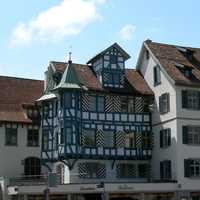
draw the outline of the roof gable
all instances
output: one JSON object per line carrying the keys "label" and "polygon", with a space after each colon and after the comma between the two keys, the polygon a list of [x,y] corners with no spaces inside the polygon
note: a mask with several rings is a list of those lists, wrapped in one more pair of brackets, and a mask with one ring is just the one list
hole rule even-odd
{"label": "roof gable", "polygon": [[[171,79],[173,84],[189,86],[200,86],[200,48],[185,47],[159,43],[153,42],[148,40],[144,42],[144,46],[151,52],[153,56],[156,60],[156,62],[160,62],[157,64],[160,64],[167,76]],[[191,76],[187,76],[176,66],[181,65],[191,69]],[[187,56],[187,51],[189,54],[188,58]],[[139,62],[137,67],[138,69],[139,67]],[[191,51],[192,53],[192,59],[191,56]]]}
{"label": "roof gable", "polygon": [[116,43],[113,44],[104,50],[97,54],[88,61],[87,64],[90,64],[91,63],[99,57],[103,55],[108,51],[113,48],[116,48],[122,55],[125,59],[126,60],[130,58],[130,55],[125,51]]}

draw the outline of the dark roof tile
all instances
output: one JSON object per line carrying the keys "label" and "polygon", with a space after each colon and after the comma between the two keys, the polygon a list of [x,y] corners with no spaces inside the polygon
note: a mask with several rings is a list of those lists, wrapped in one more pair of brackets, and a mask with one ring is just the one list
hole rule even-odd
{"label": "dark roof tile", "polygon": [[25,111],[23,108],[24,105],[33,105],[35,101],[36,100],[42,95],[43,91],[43,82],[44,81],[19,78],[12,77],[0,76],[0,121],[3,122],[17,122],[28,123],[32,123],[32,121],[31,120],[27,118]]}

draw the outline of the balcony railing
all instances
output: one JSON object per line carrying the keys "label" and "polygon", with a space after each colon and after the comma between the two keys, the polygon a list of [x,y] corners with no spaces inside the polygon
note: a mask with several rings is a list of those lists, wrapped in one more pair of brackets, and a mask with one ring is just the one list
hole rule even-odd
{"label": "balcony railing", "polygon": [[42,185],[46,185],[47,183],[47,175],[30,175],[30,176],[25,175],[23,176],[11,178],[9,178],[9,185],[19,185],[23,186],[23,185],[27,186]]}
{"label": "balcony railing", "polygon": [[138,122],[149,123],[151,119],[150,118],[150,113],[107,113],[103,112],[99,113],[95,112],[83,112],[82,115],[82,119],[85,120],[105,121],[123,122],[130,122],[128,123]]}
{"label": "balcony railing", "polygon": [[60,147],[59,151],[62,156],[73,157],[90,157],[108,159],[127,159],[150,159],[152,155],[152,151],[151,148],[143,148],[145,149],[139,148],[121,148],[101,147],[87,147],[72,145],[66,145],[65,149],[64,150],[64,146]]}

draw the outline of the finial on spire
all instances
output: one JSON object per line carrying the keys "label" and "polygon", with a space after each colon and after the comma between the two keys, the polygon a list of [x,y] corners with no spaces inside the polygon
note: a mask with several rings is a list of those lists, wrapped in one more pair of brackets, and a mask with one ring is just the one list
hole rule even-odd
{"label": "finial on spire", "polygon": [[72,46],[70,44],[69,49],[69,54],[68,63],[72,63],[72,50],[71,52]]}

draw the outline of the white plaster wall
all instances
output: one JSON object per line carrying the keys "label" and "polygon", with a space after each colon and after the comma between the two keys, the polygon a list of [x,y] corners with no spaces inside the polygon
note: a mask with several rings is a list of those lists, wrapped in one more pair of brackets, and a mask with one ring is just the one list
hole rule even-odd
{"label": "white plaster wall", "polygon": [[[177,102],[176,101],[176,91],[174,87],[169,81],[166,77],[165,74],[161,68],[161,84],[154,86],[154,78],[153,69],[157,64],[151,55],[148,60],[147,60],[144,55],[140,66],[140,70],[144,78],[147,82],[149,86],[153,91],[155,96],[154,109],[152,113],[152,121],[153,129],[152,129],[154,137],[154,144],[152,158],[152,173],[153,177],[151,178],[159,179],[160,177],[160,161],[167,160],[171,160],[172,164],[172,178],[175,179],[177,178],[177,168],[176,164],[177,154],[177,137],[176,122],[175,118],[177,114],[177,111],[175,106]],[[171,133],[172,137],[171,146],[167,148],[160,148],[160,129],[171,128]],[[170,97],[170,112],[160,115],[159,110],[159,97],[164,93],[169,93]],[[167,123],[162,124],[162,122],[166,122]],[[168,122],[167,120],[173,120]]]}
{"label": "white plaster wall", "polygon": [[[177,171],[177,129],[176,130],[177,124],[177,122],[178,121],[174,120],[173,121],[163,124],[158,125],[153,127],[154,139],[154,146],[152,154],[152,172],[153,178],[158,179],[160,178],[160,162],[166,160],[171,160],[172,170],[172,179],[175,180],[178,178]],[[160,130],[165,129],[167,128],[171,128],[171,144],[169,147],[165,148],[160,148]]]}
{"label": "white plaster wall", "polygon": [[182,126],[191,125],[200,126],[200,121],[194,120],[190,120],[178,119],[177,122],[177,127],[178,143],[178,147],[177,156],[178,154],[177,160],[177,164],[178,168],[177,172],[178,177],[178,181],[181,185],[181,188],[184,189],[194,189],[192,190],[198,189],[199,191],[200,182],[200,178],[192,178],[184,177],[184,159],[193,158],[195,158],[200,159],[200,146],[197,146],[185,144],[182,143]]}
{"label": "white plaster wall", "polygon": [[23,175],[24,171],[24,166],[21,161],[28,157],[36,157],[40,158],[40,147],[28,147],[27,144],[27,126],[25,125],[22,127],[20,124],[18,127],[18,145],[16,146],[6,146],[5,143],[5,127],[3,124],[0,128],[0,176],[14,177]]}
{"label": "white plaster wall", "polygon": [[[148,84],[155,94],[156,106],[152,115],[153,121],[154,145],[152,163],[153,174],[153,178],[159,178],[160,171],[159,167],[160,161],[168,159],[172,161],[172,178],[177,180],[180,185],[180,190],[199,190],[200,179],[196,178],[184,178],[184,159],[191,158],[200,158],[200,146],[195,146],[182,144],[182,125],[196,125],[200,126],[200,111],[196,111],[192,110],[182,109],[182,98],[181,91],[185,89],[194,89],[194,88],[179,86],[175,86],[168,80],[163,72],[161,72],[161,84],[155,87],[154,88],[153,75],[153,68],[156,64],[152,57],[150,55],[150,59],[147,61],[144,56],[140,68],[140,70]],[[159,117],[158,106],[158,99],[161,94],[166,92],[170,93],[170,112],[166,114]],[[172,144],[169,148],[163,149],[160,148],[159,140],[159,131],[164,128],[171,128],[172,140]],[[200,88],[195,88],[195,90],[200,91]]]}
{"label": "white plaster wall", "polygon": [[[162,68],[161,71],[161,84],[154,86],[154,82],[153,67],[157,65],[152,56],[150,56],[148,62],[144,56],[143,58],[140,66],[140,70],[144,78],[148,84],[151,89],[153,90],[155,97],[155,108],[152,114],[152,123],[155,124],[159,123],[162,121],[163,121],[174,118],[176,116],[177,112],[175,108],[176,102],[176,92],[174,87],[169,81],[164,74]],[[160,115],[159,110],[159,96],[160,96],[164,93],[169,93],[170,95],[170,112]]]}

